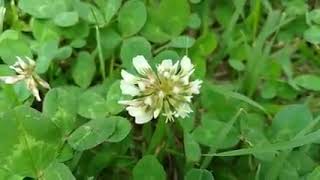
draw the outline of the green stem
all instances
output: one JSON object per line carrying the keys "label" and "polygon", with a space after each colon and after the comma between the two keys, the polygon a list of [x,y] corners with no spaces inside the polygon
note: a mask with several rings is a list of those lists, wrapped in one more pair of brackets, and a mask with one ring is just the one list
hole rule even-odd
{"label": "green stem", "polygon": [[98,54],[100,65],[100,71],[103,81],[105,80],[105,74],[106,76],[105,69],[105,62],[103,56],[101,45],[100,38],[100,33],[99,28],[96,24],[95,28],[96,30],[96,40],[97,44]]}
{"label": "green stem", "polygon": [[[211,162],[213,158],[213,156],[209,156],[205,157],[205,158],[202,163],[200,167],[202,168],[200,169],[204,169],[208,167]],[[216,148],[212,147],[211,147],[208,153],[211,154],[217,153],[216,152]]]}
{"label": "green stem", "polygon": [[155,153],[155,151],[157,147],[163,140],[165,136],[166,128],[165,129],[166,124],[164,119],[161,118],[156,121],[158,121],[156,127],[156,128],[153,134],[149,145],[147,149],[146,154],[151,154]]}

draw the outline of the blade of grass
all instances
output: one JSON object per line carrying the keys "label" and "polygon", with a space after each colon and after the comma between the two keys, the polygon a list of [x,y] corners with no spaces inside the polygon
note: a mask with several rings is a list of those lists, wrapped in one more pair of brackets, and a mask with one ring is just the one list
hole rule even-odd
{"label": "blade of grass", "polygon": [[220,153],[212,154],[204,154],[204,156],[237,156],[253,154],[257,153],[276,152],[280,150],[286,150],[302,146],[308,144],[314,143],[316,141],[320,140],[320,130],[304,135],[304,134],[309,132],[319,121],[320,120],[320,116],[319,116],[313,121],[305,128],[294,138],[291,140],[283,142],[281,142],[269,145],[262,147],[247,148],[229,151]]}

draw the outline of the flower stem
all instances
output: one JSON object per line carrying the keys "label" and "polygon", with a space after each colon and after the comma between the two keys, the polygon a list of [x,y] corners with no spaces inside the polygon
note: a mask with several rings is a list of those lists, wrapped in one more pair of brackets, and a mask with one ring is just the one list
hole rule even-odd
{"label": "flower stem", "polygon": [[165,129],[166,124],[164,119],[160,118],[157,122],[156,128],[152,136],[151,140],[147,149],[146,154],[151,154],[155,153],[155,151],[158,145],[160,145],[163,140],[163,139],[165,136],[166,127]]}
{"label": "flower stem", "polygon": [[101,44],[100,39],[100,33],[98,25],[95,26],[96,32],[96,38],[98,53],[100,65],[100,71],[103,81],[105,80],[105,74],[106,76],[105,69],[105,64],[102,52]]}

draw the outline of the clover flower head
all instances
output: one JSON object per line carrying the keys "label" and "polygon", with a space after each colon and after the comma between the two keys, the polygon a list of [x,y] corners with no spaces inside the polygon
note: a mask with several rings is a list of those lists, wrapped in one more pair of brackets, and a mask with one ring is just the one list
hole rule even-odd
{"label": "clover flower head", "polygon": [[13,65],[9,66],[9,68],[15,71],[17,75],[11,76],[0,76],[0,80],[7,84],[15,84],[20,81],[25,81],[27,86],[28,90],[30,90],[33,95],[36,99],[37,101],[41,101],[41,100],[37,86],[39,85],[47,89],[51,89],[50,88],[49,84],[40,77],[35,71],[36,64],[33,60],[26,56],[24,61],[21,57],[17,57],[16,56],[17,60]]}
{"label": "clover flower head", "polygon": [[133,58],[133,65],[140,76],[136,76],[124,70],[121,71],[122,79],[120,83],[120,87],[123,94],[132,96],[133,100],[127,100],[119,101],[119,103],[125,105],[129,115],[135,117],[135,123],[140,124],[146,123],[160,115],[165,116],[167,122],[174,121],[174,119],[179,117],[184,118],[193,111],[190,107],[191,100],[194,94],[199,94],[202,81],[200,80],[190,81],[190,77],[194,71],[194,67],[189,58],[185,56],[179,61],[173,64],[172,60],[163,60],[162,63],[156,66],[156,71],[155,73],[143,56],[140,55]]}

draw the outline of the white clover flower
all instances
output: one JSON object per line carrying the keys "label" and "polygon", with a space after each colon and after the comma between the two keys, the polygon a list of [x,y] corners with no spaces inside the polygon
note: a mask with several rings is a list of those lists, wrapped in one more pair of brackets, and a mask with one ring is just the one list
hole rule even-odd
{"label": "white clover flower", "polygon": [[17,62],[10,66],[10,69],[13,69],[17,74],[18,75],[10,76],[0,76],[0,80],[7,84],[14,84],[22,80],[26,82],[27,87],[31,92],[36,99],[38,101],[42,101],[41,100],[37,86],[39,85],[47,89],[51,89],[50,88],[49,84],[40,77],[35,71],[35,65],[36,67],[35,61],[27,57],[26,58],[27,61],[25,61],[21,58],[17,56]]}
{"label": "white clover flower", "polygon": [[136,70],[141,76],[136,76],[131,74],[124,70],[121,71],[122,79],[120,85],[123,94],[133,96],[132,100],[119,101],[119,103],[127,106],[126,109],[131,116],[135,117],[135,123],[140,124],[146,123],[153,119],[158,117],[160,114],[166,117],[166,122],[173,121],[175,117],[186,118],[192,110],[190,107],[191,100],[194,94],[199,94],[202,81],[201,80],[189,81],[191,75],[194,71],[194,67],[190,59],[185,55],[179,63],[179,61],[173,64],[172,60],[163,60],[161,64],[157,66],[157,73],[154,72],[151,67],[143,56],[140,55],[133,58],[133,64]]}

